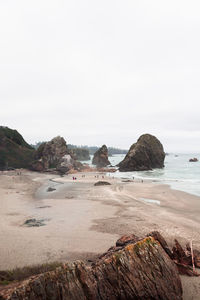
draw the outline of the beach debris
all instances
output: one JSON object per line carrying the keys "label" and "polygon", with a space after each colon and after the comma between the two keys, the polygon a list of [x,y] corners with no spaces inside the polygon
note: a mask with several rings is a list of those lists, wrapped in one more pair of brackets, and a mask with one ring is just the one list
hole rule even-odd
{"label": "beach debris", "polygon": [[38,219],[32,218],[34,219],[28,219],[24,222],[23,226],[30,227],[39,227],[44,226],[47,224],[43,223],[47,221],[50,219]]}
{"label": "beach debris", "polygon": [[149,134],[145,134],[141,136],[140,136],[137,142],[132,145],[124,159],[119,164],[119,171],[123,172],[132,171],[141,171],[150,170],[154,168],[163,168],[164,166],[165,153],[162,145],[158,139],[154,136]]}
{"label": "beach debris", "polygon": [[127,179],[128,180],[122,180],[122,182],[126,183],[135,182],[132,180]]}
{"label": "beach debris", "polygon": [[97,150],[94,154],[93,161],[92,159],[92,164],[97,166],[98,167],[105,167],[109,165],[110,165],[110,163],[108,159],[108,150],[106,145],[103,145],[102,147]]}
{"label": "beach debris", "polygon": [[67,195],[66,194],[65,199],[73,199],[74,197],[75,196]]}
{"label": "beach debris", "polygon": [[[175,244],[171,250],[163,236],[157,231],[153,231],[146,235],[146,237],[152,237],[157,241],[159,242],[163,249],[166,253],[174,262],[176,264],[180,274],[182,275],[195,276],[200,276],[199,272],[196,272],[194,267],[200,268],[200,251],[191,248],[191,244],[186,244],[186,246],[185,251],[182,247],[179,242],[175,239]],[[108,252],[112,252],[116,251],[129,244],[131,244],[138,241],[143,239],[133,234],[130,235],[125,235],[120,238],[116,243],[116,247],[111,247],[108,251]],[[103,253],[102,257],[106,255],[107,255],[107,253]],[[192,258],[193,255],[193,260]]]}
{"label": "beach debris", "polygon": [[187,251],[192,253],[193,251],[194,263],[195,267],[200,268],[200,251],[199,251],[195,249],[191,249],[191,245],[187,244],[186,243],[186,247]]}
{"label": "beach debris", "polygon": [[[146,236],[151,236],[155,238],[161,245],[164,250],[175,263],[176,264],[180,274],[182,275],[195,276],[200,276],[200,274],[196,272],[194,266],[198,268],[200,268],[200,251],[196,250],[193,250],[189,244],[186,244],[186,248],[184,250],[183,248],[177,240],[175,238],[175,244],[171,251],[167,243],[161,234],[157,231],[154,231],[150,233]],[[192,258],[193,255],[193,260]]]}
{"label": "beach debris", "polygon": [[46,205],[42,206],[36,207],[40,209],[46,208],[50,208],[52,206]]}
{"label": "beach debris", "polygon": [[189,159],[189,162],[198,162],[198,159],[194,157],[194,158]]}
{"label": "beach debris", "polygon": [[193,272],[195,272],[194,258],[193,248],[192,243],[192,239],[190,244],[191,248],[191,254],[192,260]]}
{"label": "beach debris", "polygon": [[141,198],[139,199],[147,203],[153,204],[160,205],[160,201],[158,200],[145,198]]}
{"label": "beach debris", "polygon": [[14,285],[8,286],[0,291],[0,297],[2,300],[9,299],[21,300],[42,299],[47,299],[84,300],[89,299],[93,300],[108,299],[116,300],[149,299],[182,300],[182,287],[180,277],[177,269],[174,263],[164,251],[159,243],[152,237],[147,237],[137,242],[126,245],[117,251],[110,253],[106,256],[99,258],[90,265],[87,265],[79,261],[64,264],[55,270],[31,277],[23,282]]}
{"label": "beach debris", "polygon": [[100,186],[107,185],[111,185],[111,183],[104,181],[99,181],[95,183],[94,186]]}
{"label": "beach debris", "polygon": [[56,190],[56,189],[52,187],[48,187],[47,192],[51,192]]}
{"label": "beach debris", "polygon": [[175,244],[172,249],[173,257],[174,262],[176,263],[181,275],[196,276],[200,276],[200,274],[196,272],[194,267],[200,268],[200,251],[191,248],[191,245],[187,244],[185,249],[183,249],[179,242],[175,239]]}

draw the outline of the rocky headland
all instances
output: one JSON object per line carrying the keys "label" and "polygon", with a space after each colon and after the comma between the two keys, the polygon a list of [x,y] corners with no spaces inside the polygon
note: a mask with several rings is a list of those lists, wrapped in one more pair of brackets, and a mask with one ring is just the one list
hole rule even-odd
{"label": "rocky headland", "polygon": [[0,126],[0,170],[6,170],[14,168],[26,168],[28,169],[33,159],[34,154],[35,150],[24,140],[20,133],[16,130],[11,129],[7,127]]}
{"label": "rocky headland", "polygon": [[162,168],[164,167],[164,163],[165,153],[162,145],[158,139],[154,136],[149,134],[145,134],[141,136],[140,137],[136,143],[131,146],[128,152],[123,161],[119,163],[119,171],[125,172],[128,171],[141,171],[150,170],[154,168]]}

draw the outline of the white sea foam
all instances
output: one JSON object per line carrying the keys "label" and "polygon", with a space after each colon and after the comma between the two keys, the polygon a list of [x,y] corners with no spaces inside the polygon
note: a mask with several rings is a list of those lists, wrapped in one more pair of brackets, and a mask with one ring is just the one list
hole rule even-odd
{"label": "white sea foam", "polygon": [[[156,169],[148,171],[128,172],[116,172],[111,175],[116,177],[121,178],[133,179],[133,177],[138,179],[149,180],[161,183],[169,184],[172,188],[184,191],[195,195],[200,196],[200,162],[189,162],[189,158],[196,157],[200,160],[200,153],[193,153],[191,154],[170,154],[166,156],[165,161],[165,167],[162,169]],[[124,155],[114,155],[109,158],[110,161],[113,166],[117,164],[124,159]]]}

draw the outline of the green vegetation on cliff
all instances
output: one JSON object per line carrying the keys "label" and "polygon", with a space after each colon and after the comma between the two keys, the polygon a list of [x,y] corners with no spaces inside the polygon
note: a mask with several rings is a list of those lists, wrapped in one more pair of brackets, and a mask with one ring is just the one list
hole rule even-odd
{"label": "green vegetation on cliff", "polygon": [[20,133],[16,130],[11,129],[7,127],[0,126],[0,170],[2,170],[12,168],[28,168],[31,161],[33,160],[34,150],[23,138]]}

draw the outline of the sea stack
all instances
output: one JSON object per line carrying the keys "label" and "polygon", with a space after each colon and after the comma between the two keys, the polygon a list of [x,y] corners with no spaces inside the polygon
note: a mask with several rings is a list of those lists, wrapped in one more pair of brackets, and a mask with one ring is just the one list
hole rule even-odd
{"label": "sea stack", "polygon": [[162,145],[158,139],[154,136],[149,134],[144,134],[138,139],[137,143],[133,144],[130,148],[128,152],[123,161],[119,163],[119,171],[123,172],[130,171],[141,171],[150,170],[154,168],[163,168],[164,166],[165,153]]}
{"label": "sea stack", "polygon": [[110,163],[108,159],[108,150],[106,145],[104,145],[96,151],[93,158],[92,163],[92,164],[97,166],[98,167],[105,167],[109,165],[110,165]]}

